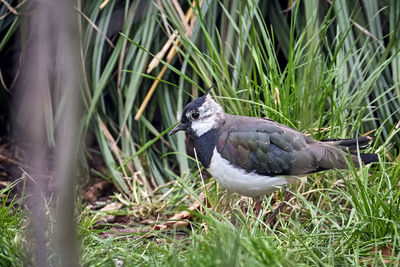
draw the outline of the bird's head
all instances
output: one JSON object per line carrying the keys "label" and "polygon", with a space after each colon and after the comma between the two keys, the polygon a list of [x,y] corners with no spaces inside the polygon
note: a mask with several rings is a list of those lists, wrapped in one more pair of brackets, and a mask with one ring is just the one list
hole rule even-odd
{"label": "bird's head", "polygon": [[210,92],[207,92],[206,94],[198,98],[187,104],[183,111],[180,123],[173,129],[171,130],[170,135],[172,135],[179,131],[185,131],[192,137],[199,137],[210,130],[218,127],[224,117],[224,114],[221,106],[217,103],[213,99]]}

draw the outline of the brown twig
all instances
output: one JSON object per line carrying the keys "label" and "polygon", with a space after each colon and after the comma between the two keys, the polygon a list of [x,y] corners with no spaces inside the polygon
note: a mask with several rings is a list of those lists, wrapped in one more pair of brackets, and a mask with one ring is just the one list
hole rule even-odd
{"label": "brown twig", "polygon": [[296,6],[297,2],[297,0],[293,1],[284,11],[283,9],[283,13],[286,13],[290,11]]}
{"label": "brown twig", "polygon": [[376,37],[369,31],[353,20],[351,18],[351,21],[356,27],[357,28],[363,33],[367,36],[371,38],[373,40],[377,42],[382,46],[382,50],[384,51],[385,50],[385,46],[384,46],[383,42]]}
{"label": "brown twig", "polygon": [[[153,83],[146,96],[138,110],[135,116],[134,120],[139,120],[140,117],[144,111],[148,104],[160,80],[163,76],[164,75],[168,65],[164,65],[157,77],[157,78]],[[177,53],[177,48],[180,44],[178,39],[176,39],[174,43],[175,45],[171,47],[166,59],[167,64],[169,64]],[[194,6],[195,2],[193,1],[191,6],[186,13],[185,18],[186,21],[190,21],[193,15],[193,11],[192,6]],[[187,36],[191,36],[187,33],[191,34],[192,30],[191,30],[185,34],[187,34]],[[191,28],[193,28],[195,20],[193,20],[193,25],[192,23]],[[202,5],[203,1],[200,1],[200,6]]]}
{"label": "brown twig", "polygon": [[18,13],[16,9],[11,6],[8,2],[4,0],[0,0],[7,8],[10,12],[16,15],[18,15]]}
{"label": "brown twig", "polygon": [[74,9],[85,18],[86,21],[100,34],[112,48],[115,48],[115,46],[111,40],[107,37],[105,33],[104,33],[97,27],[95,23],[80,10],[77,7],[73,6]]}
{"label": "brown twig", "polygon": [[[166,222],[165,223],[157,224],[154,227],[155,230],[162,230],[175,228],[179,228],[186,227],[189,223],[187,220],[191,217],[191,213],[190,212],[197,210],[201,207],[201,203],[197,201],[191,205],[188,209],[175,214]],[[205,197],[206,198],[204,194],[202,193],[199,195],[200,201],[204,201]]]}
{"label": "brown twig", "polygon": [[[382,41],[380,40],[369,31],[356,22],[354,20],[350,19],[350,22],[354,24],[360,31],[372,39],[377,42],[381,45],[383,52],[385,49],[385,47]],[[334,3],[330,0],[325,0],[331,5]]]}
{"label": "brown twig", "polygon": [[[122,153],[114,139],[110,132],[108,130],[104,123],[100,118],[99,121],[99,126],[100,128],[103,132],[107,140],[111,146],[111,150],[116,158],[121,167],[122,172],[124,176],[124,177],[128,177],[128,175],[125,168],[122,160],[120,156]],[[138,184],[143,185],[142,181],[140,179]]]}
{"label": "brown twig", "polygon": [[[6,17],[10,14],[14,12],[8,11],[10,12],[5,13],[4,15],[0,16],[0,20],[4,19]],[[14,8],[15,10],[22,6],[22,5],[26,3],[26,0],[24,0],[21,2]],[[15,14],[18,15],[20,14]]]}
{"label": "brown twig", "polygon": [[160,80],[163,76],[165,72],[167,69],[167,65],[164,65],[157,77],[157,78],[153,83],[150,89],[142,103],[134,119],[137,120],[139,120],[143,112],[151,98]]}
{"label": "brown twig", "polygon": [[176,37],[176,30],[169,38],[167,42],[165,43],[163,47],[156,55],[149,64],[147,69],[146,72],[149,73],[156,67],[159,65],[160,61],[160,59],[162,59],[170,48]]}
{"label": "brown twig", "polygon": [[191,31],[190,27],[188,23],[189,20],[185,17],[185,15],[182,10],[180,5],[179,4],[177,0],[172,0],[174,7],[178,14],[185,29],[187,35],[191,35]]}
{"label": "brown twig", "polygon": [[167,32],[168,36],[171,36],[172,33],[171,32],[168,25],[167,19],[165,15],[165,11],[161,0],[157,0],[157,4],[160,9],[162,12],[161,11],[161,16],[164,26],[164,27]]}
{"label": "brown twig", "polygon": [[6,162],[7,163],[12,164],[23,167],[23,168],[27,168],[28,167],[24,164],[18,161],[8,157],[4,156],[0,154],[0,161]]}
{"label": "brown twig", "polygon": [[104,0],[100,6],[99,7],[100,11],[101,10],[108,4],[110,0]]}

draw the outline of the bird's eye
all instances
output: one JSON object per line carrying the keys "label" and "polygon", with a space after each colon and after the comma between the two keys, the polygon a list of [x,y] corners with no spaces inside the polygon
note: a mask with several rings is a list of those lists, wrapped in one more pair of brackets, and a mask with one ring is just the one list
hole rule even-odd
{"label": "bird's eye", "polygon": [[199,117],[199,113],[197,112],[193,112],[191,115],[192,118],[194,119],[198,119]]}

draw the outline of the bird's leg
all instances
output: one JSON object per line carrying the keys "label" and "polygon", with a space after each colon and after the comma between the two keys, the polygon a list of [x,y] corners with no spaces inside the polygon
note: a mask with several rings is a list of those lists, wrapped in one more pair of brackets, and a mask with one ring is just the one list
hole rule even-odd
{"label": "bird's leg", "polygon": [[272,229],[273,226],[273,221],[276,216],[280,211],[287,203],[293,196],[293,194],[286,190],[285,198],[284,199],[275,210],[268,218],[268,223]]}
{"label": "bird's leg", "polygon": [[256,216],[258,217],[259,214],[261,209],[261,198],[257,197],[258,198],[253,198],[253,199],[255,202],[255,211],[254,211]]}

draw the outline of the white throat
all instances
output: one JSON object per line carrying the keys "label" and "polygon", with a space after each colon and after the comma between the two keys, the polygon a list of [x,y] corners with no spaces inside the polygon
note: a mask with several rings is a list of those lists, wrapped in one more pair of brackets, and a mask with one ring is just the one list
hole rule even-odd
{"label": "white throat", "polygon": [[220,122],[224,118],[224,114],[221,106],[212,99],[211,95],[207,95],[206,99],[202,106],[199,109],[200,117],[197,121],[192,121],[191,127],[198,137],[199,137],[213,128],[217,128]]}

